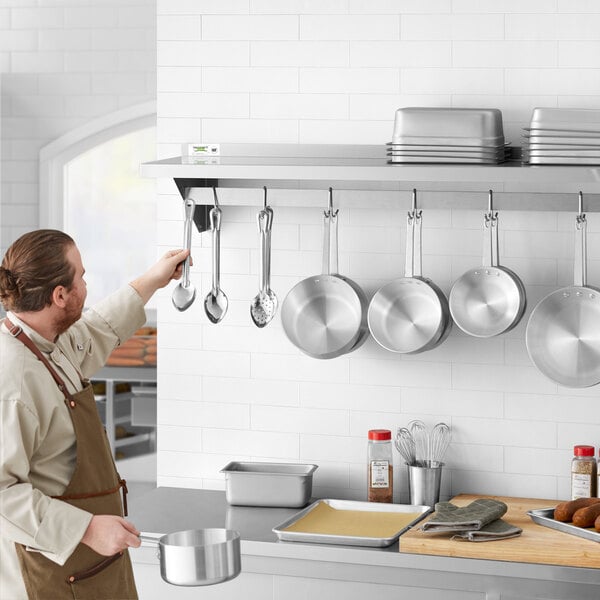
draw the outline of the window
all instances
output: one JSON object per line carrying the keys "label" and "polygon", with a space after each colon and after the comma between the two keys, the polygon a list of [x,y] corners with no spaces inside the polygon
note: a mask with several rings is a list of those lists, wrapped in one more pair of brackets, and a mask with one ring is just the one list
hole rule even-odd
{"label": "window", "polygon": [[[137,276],[156,261],[156,205],[155,181],[139,177],[140,163],[154,160],[156,156],[156,104],[151,102],[127,108],[94,120],[54,141],[40,151],[40,226],[63,230],[73,237],[81,251],[88,285],[88,307]],[[151,300],[147,308],[154,308]]]}

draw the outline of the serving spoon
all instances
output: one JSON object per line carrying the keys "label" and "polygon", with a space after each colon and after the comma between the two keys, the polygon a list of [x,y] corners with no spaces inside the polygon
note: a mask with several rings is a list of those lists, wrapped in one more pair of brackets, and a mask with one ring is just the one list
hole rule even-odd
{"label": "serving spoon", "polygon": [[[196,288],[190,281],[189,275],[190,267],[190,256],[189,254],[183,262],[182,279],[174,289],[172,295],[172,301],[175,308],[180,311],[185,311],[194,302],[196,294]],[[195,208],[195,201],[191,198],[185,200],[184,241],[184,248],[191,252],[192,225]]]}
{"label": "serving spoon", "polygon": [[228,307],[228,298],[220,288],[220,236],[221,210],[216,204],[211,210],[209,215],[211,226],[213,233],[213,242],[212,255],[213,261],[212,284],[212,288],[205,298],[204,305],[205,311],[207,316],[212,323],[216,324],[220,322],[226,314]]}

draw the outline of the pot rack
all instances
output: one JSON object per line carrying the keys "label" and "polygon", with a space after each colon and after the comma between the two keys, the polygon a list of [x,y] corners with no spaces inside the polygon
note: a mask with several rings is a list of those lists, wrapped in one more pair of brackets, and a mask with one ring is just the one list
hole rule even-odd
{"label": "pot rack", "polygon": [[336,194],[336,204],[347,207],[365,208],[410,207],[411,193],[415,187],[419,190],[421,208],[478,209],[487,207],[488,190],[493,190],[495,209],[529,211],[577,211],[579,192],[585,194],[585,209],[589,212],[600,212],[600,167],[573,165],[523,165],[520,160],[520,148],[511,148],[511,159],[499,165],[468,164],[388,164],[385,145],[289,144],[219,144],[206,147],[214,153],[203,156],[181,156],[141,164],[141,176],[173,179],[182,198],[193,197],[196,203],[194,222],[200,232],[210,229],[209,212],[213,206],[211,189],[219,188],[219,204],[238,206],[262,206],[265,186],[269,191],[270,206],[324,207],[328,189],[333,188]]}

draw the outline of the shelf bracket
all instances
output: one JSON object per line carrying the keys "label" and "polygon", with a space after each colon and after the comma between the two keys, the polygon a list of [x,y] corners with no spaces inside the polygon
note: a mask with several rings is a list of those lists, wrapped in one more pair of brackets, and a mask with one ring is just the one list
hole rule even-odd
{"label": "shelf bracket", "polygon": [[[197,178],[189,179],[174,178],[175,183],[183,200],[187,198],[191,189],[201,187],[211,188],[218,187],[218,179]],[[209,215],[212,205],[196,204],[194,215],[194,222],[199,233],[210,230],[210,226]]]}

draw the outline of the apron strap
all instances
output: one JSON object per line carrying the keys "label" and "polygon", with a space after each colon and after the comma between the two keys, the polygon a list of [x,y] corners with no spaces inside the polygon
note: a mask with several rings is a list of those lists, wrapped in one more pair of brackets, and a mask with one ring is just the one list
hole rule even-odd
{"label": "apron strap", "polygon": [[126,480],[119,478],[119,483],[116,487],[98,492],[52,496],[53,499],[63,500],[78,500],[98,497],[115,493],[122,489],[124,516],[128,516],[127,499],[128,489],[126,484]]}
{"label": "apron strap", "polygon": [[71,407],[74,408],[76,404],[72,395],[68,390],[64,382],[52,367],[49,362],[32,340],[27,336],[21,327],[15,325],[6,317],[3,321],[11,336],[19,340],[41,361],[50,373],[57,385],[59,389],[66,397]]}

